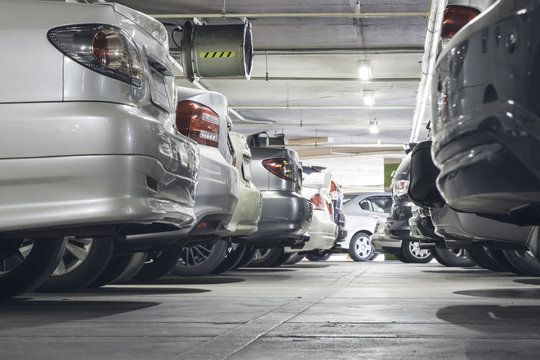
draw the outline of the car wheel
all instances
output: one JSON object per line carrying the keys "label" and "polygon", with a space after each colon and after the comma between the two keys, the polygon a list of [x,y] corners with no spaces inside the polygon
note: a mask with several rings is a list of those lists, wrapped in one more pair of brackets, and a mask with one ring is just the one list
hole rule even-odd
{"label": "car wheel", "polygon": [[97,278],[104,270],[108,264],[113,252],[114,246],[114,238],[109,237],[99,238],[82,238],[69,236],[65,238],[66,243],[64,252],[58,265],[50,277],[41,285],[37,289],[37,291],[44,292],[60,292],[77,290],[86,286]]}
{"label": "car wheel", "polygon": [[187,246],[181,248],[180,256],[176,264],[171,268],[170,272],[179,276],[197,276],[209,274],[213,270],[222,262],[226,254],[228,245],[228,241],[220,239],[203,244]]}
{"label": "car wheel", "polygon": [[482,245],[473,243],[468,250],[471,257],[477,264],[479,266],[485,269],[490,270],[496,272],[505,272],[510,271],[494,257],[492,251]]}
{"label": "car wheel", "polygon": [[469,257],[464,249],[454,249],[442,248],[436,247],[434,252],[432,252],[435,259],[442,265],[450,267],[469,267],[477,265],[473,260],[469,258]]}
{"label": "car wheel", "polygon": [[134,253],[125,269],[112,281],[108,284],[121,284],[126,282],[132,279],[136,274],[140,272],[146,261],[148,254],[144,252],[138,252]]}
{"label": "car wheel", "polygon": [[168,273],[171,269],[178,261],[182,248],[178,248],[176,249],[171,249],[153,252],[148,255],[144,265],[138,273],[134,277],[134,279],[139,280],[147,281],[156,279]]}
{"label": "car wheel", "polygon": [[305,258],[305,255],[296,253],[291,253],[289,259],[283,264],[286,265],[292,265],[296,264]]}
{"label": "car wheel", "polygon": [[350,242],[348,252],[350,257],[355,261],[366,261],[370,260],[374,252],[374,248],[371,241],[369,234],[364,232],[357,232],[352,238]]}
{"label": "car wheel", "polygon": [[503,250],[503,253],[509,262],[523,274],[531,276],[540,276],[540,263],[536,257],[532,253],[528,251],[507,250]]}
{"label": "car wheel", "polygon": [[34,239],[25,238],[0,240],[0,298],[4,298],[19,295],[34,289],[47,279],[57,266],[64,251],[65,242],[63,237]]}
{"label": "car wheel", "polygon": [[310,261],[325,261],[329,259],[332,255],[333,253],[329,251],[323,251],[322,253],[320,252],[313,252],[306,255],[306,258]]}
{"label": "car wheel", "polygon": [[235,269],[236,269],[247,266],[252,260],[256,254],[257,250],[256,248],[252,246],[248,246],[245,251],[244,254],[238,263],[235,267]]}
{"label": "car wheel", "polygon": [[229,271],[235,268],[242,258],[246,250],[245,246],[238,244],[230,244],[225,259],[213,270],[209,273],[214,274],[214,275]]}
{"label": "car wheel", "polygon": [[283,248],[279,247],[280,248],[265,248],[257,249],[251,261],[248,265],[248,267],[272,267],[274,263],[279,260],[283,252]]}
{"label": "car wheel", "polygon": [[126,269],[130,268],[133,264],[133,262],[137,262],[142,254],[140,253],[131,253],[118,255],[113,254],[108,264],[101,274],[93,281],[86,287],[95,288],[111,284],[123,274]]}
{"label": "car wheel", "polygon": [[433,258],[430,250],[420,248],[419,243],[415,241],[403,240],[401,250],[401,255],[407,262],[412,263],[426,263],[430,262]]}

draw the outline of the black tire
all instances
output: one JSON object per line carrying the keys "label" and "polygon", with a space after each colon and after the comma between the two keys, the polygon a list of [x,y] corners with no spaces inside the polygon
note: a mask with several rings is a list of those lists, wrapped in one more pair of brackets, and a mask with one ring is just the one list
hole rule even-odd
{"label": "black tire", "polygon": [[271,267],[278,267],[282,265],[289,259],[290,255],[290,253],[285,253],[283,248],[280,248],[281,252],[279,256],[270,266]]}
{"label": "black tire", "polygon": [[281,247],[277,248],[265,248],[257,249],[256,252],[251,261],[247,266],[250,267],[272,267],[275,262],[278,261],[283,253],[283,249]]}
{"label": "black tire", "polygon": [[296,264],[305,258],[305,255],[296,253],[292,253],[289,258],[284,264],[287,265],[292,265]]}
{"label": "black tire", "polygon": [[257,250],[254,246],[248,246],[245,251],[244,254],[238,263],[235,267],[235,269],[236,269],[247,266],[252,260],[256,254]]}
{"label": "black tire", "polygon": [[130,265],[134,257],[139,255],[137,253],[129,253],[131,254],[113,255],[110,260],[109,263],[100,275],[93,281],[86,287],[92,288],[96,288],[110,284],[114,282]]}
{"label": "black tire", "polygon": [[510,262],[505,255],[504,256],[503,250],[497,250],[489,249],[488,251],[492,257],[506,269],[506,271],[511,272],[518,275],[523,275],[525,274],[521,271]]}
{"label": "black tire", "polygon": [[477,264],[479,266],[485,269],[490,270],[496,272],[506,272],[509,270],[493,257],[489,249],[481,245],[473,243],[468,250],[470,256]]}
{"label": "black tire", "polygon": [[29,239],[7,240],[0,240],[0,298],[4,298],[11,297],[25,293],[34,289],[47,279],[57,266],[64,251],[65,242],[63,237],[56,237],[52,238]]}
{"label": "black tire", "polygon": [[318,252],[313,252],[306,255],[306,258],[310,261],[327,261],[333,254],[332,252],[328,251],[323,251],[322,253]]}
{"label": "black tire", "polygon": [[402,240],[401,253],[400,259],[401,258],[405,259],[407,263],[428,263],[433,259],[433,255],[430,250],[424,249],[419,249],[419,242],[415,242],[407,240]]}
{"label": "black tire", "polygon": [[148,254],[144,252],[138,252],[133,254],[130,261],[124,270],[120,273],[121,274],[108,284],[121,284],[126,282],[132,279],[136,274],[140,272],[146,261],[148,256]]}
{"label": "black tire", "polygon": [[180,256],[177,262],[170,270],[171,273],[180,276],[199,276],[208,274],[218,266],[224,259],[227,251],[228,241],[220,239],[203,244],[183,247],[182,246]]}
{"label": "black tire", "polygon": [[519,271],[523,274],[530,276],[540,276],[540,263],[534,255],[527,251],[507,250],[503,250],[503,254],[512,265]]}
{"label": "black tire", "polygon": [[153,252],[149,254],[145,263],[141,270],[133,278],[137,280],[147,281],[156,279],[168,273],[171,269],[178,261],[181,251],[181,247],[176,249],[168,249],[166,250]]}
{"label": "black tire", "polygon": [[436,247],[434,252],[432,252],[435,259],[442,265],[450,267],[469,267],[477,265],[473,260],[469,258],[469,257],[464,249],[454,249],[442,248]]}
{"label": "black tire", "polygon": [[367,261],[371,260],[374,252],[374,248],[370,238],[369,234],[365,232],[359,232],[352,236],[349,246],[348,253],[351,258],[355,261]]}
{"label": "black tire", "polygon": [[246,248],[242,245],[237,245],[235,249],[233,245],[230,245],[228,251],[224,260],[213,270],[210,273],[215,275],[223,273],[231,270],[235,268],[242,258],[246,250]]}
{"label": "black tire", "polygon": [[98,238],[88,238],[66,237],[66,244],[64,252],[59,264],[48,279],[36,289],[40,292],[61,292],[77,290],[86,286],[96,279],[106,268],[111,258],[114,248],[114,238],[110,237]]}

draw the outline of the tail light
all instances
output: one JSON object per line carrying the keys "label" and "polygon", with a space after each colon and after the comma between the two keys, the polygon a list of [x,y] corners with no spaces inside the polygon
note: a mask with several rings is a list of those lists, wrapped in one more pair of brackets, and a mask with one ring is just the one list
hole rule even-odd
{"label": "tail light", "polygon": [[316,194],[312,196],[311,201],[312,202],[314,206],[314,210],[326,210],[326,204],[323,198],[320,194]]}
{"label": "tail light", "polygon": [[275,175],[283,179],[291,181],[295,181],[295,171],[294,167],[290,162],[290,161],[284,158],[269,158],[271,159],[266,159],[262,161],[262,165],[270,172]]}
{"label": "tail light", "polygon": [[449,40],[463,27],[478,15],[480,11],[474,8],[463,6],[450,5],[445,9],[444,14],[444,18],[442,27],[441,32],[441,38],[444,40]]}
{"label": "tail light", "polygon": [[402,196],[407,194],[409,186],[410,181],[404,180],[397,180],[399,181],[395,181],[393,187],[393,193],[398,196]]}
{"label": "tail light", "polygon": [[82,25],[64,26],[49,30],[47,36],[49,41],[62,53],[78,63],[99,73],[138,87],[142,86],[143,72],[142,60],[131,37],[120,29],[114,26],[97,24],[86,24]]}
{"label": "tail light", "polygon": [[331,202],[327,202],[327,208],[330,215],[333,216],[333,203]]}
{"label": "tail light", "polygon": [[182,101],[177,104],[176,119],[176,125],[179,132],[184,135],[194,140],[199,144],[218,147],[219,141],[219,116],[209,108],[199,103],[188,101]]}

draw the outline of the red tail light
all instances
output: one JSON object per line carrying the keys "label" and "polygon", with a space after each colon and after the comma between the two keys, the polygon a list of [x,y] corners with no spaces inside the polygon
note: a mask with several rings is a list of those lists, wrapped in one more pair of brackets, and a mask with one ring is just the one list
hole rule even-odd
{"label": "red tail light", "polygon": [[441,38],[446,39],[450,39],[463,27],[478,15],[481,12],[478,10],[473,8],[462,6],[450,5],[445,9],[444,14],[444,18],[442,27],[441,32]]}
{"label": "red tail light", "polygon": [[333,206],[332,202],[327,202],[327,206],[329,214],[332,215],[333,215]]}
{"label": "red tail light", "polygon": [[326,210],[325,202],[323,198],[320,194],[316,194],[312,196],[311,201],[312,202],[314,206],[314,210]]}
{"label": "red tail light", "polygon": [[209,108],[199,103],[188,101],[182,101],[177,104],[176,119],[176,125],[179,132],[184,135],[195,140],[198,144],[218,147],[219,141],[219,116]]}
{"label": "red tail light", "polygon": [[263,166],[270,172],[275,175],[285,180],[294,181],[295,177],[295,170],[293,165],[287,159],[283,158],[269,158],[271,159],[266,159],[262,161]]}
{"label": "red tail light", "polygon": [[330,186],[330,192],[334,192],[338,190],[337,187],[337,186],[334,181],[331,181]]}

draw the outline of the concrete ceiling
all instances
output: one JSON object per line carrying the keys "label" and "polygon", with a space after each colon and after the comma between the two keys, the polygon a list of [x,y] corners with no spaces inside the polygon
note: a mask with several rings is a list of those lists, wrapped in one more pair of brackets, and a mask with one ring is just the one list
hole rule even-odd
{"label": "concrete ceiling", "polygon": [[[199,81],[205,88],[225,94],[231,106],[241,117],[231,114],[235,131],[247,134],[265,131],[272,135],[284,133],[286,138],[303,156],[326,156],[336,153],[375,153],[400,151],[403,144],[409,140],[420,79],[422,56],[431,1],[427,0],[284,0],[261,1],[257,0],[118,0],[117,2],[154,16],[164,23],[182,25],[186,20],[195,16],[205,24],[240,23],[242,17],[247,17],[252,24],[255,57],[251,80],[237,79],[203,79]],[[358,79],[358,62],[362,60],[369,60],[372,68],[372,78],[369,82]],[[375,106],[365,106],[363,99],[364,91],[371,91],[375,98]],[[369,122],[376,120],[380,129],[379,134],[369,134]],[[193,86],[181,76],[177,80],[181,86]]]}

